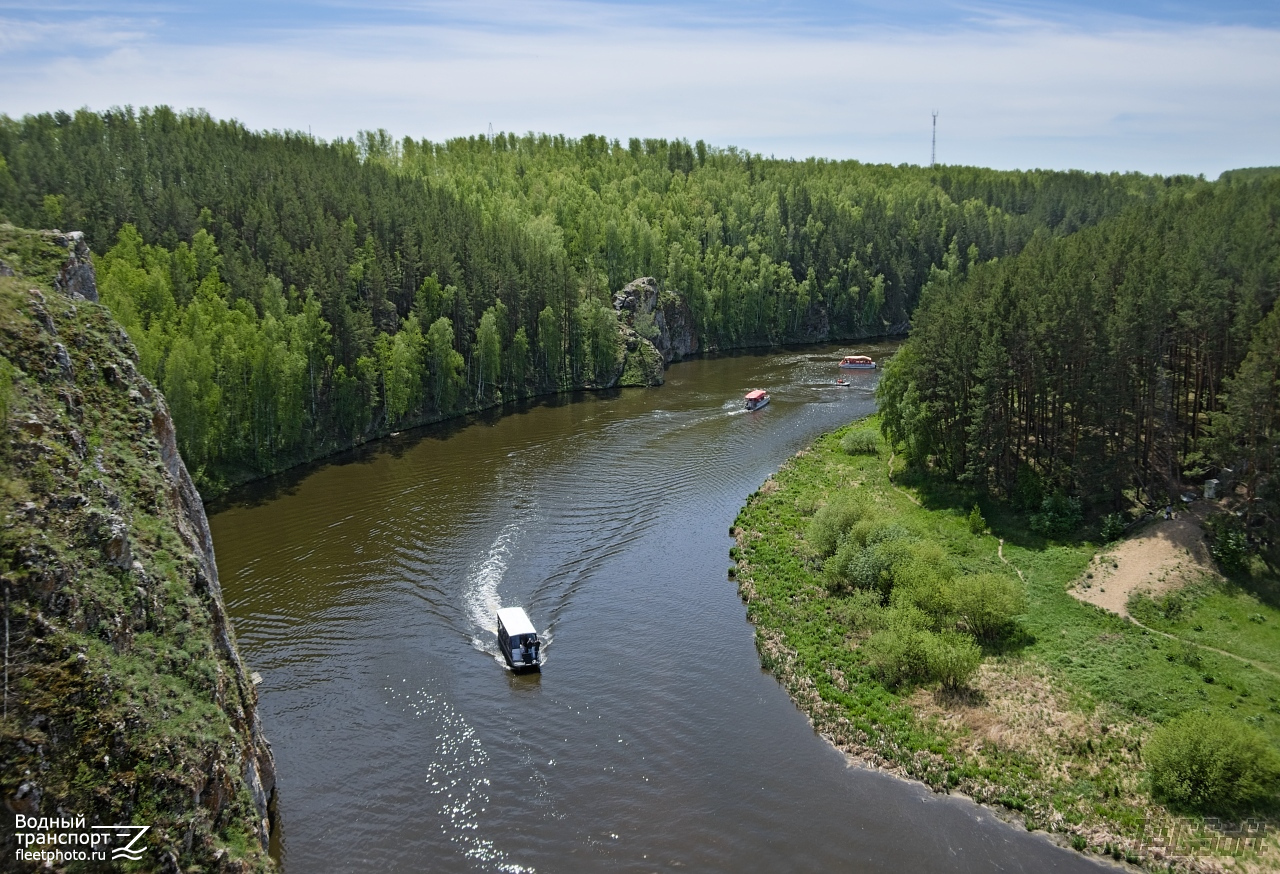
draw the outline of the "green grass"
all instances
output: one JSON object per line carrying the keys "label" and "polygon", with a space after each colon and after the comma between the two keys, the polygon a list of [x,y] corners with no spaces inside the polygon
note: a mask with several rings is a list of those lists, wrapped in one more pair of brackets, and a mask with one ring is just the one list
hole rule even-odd
{"label": "green grass", "polygon": [[1208,581],[1153,601],[1150,597],[1135,598],[1130,609],[1146,625],[1185,640],[1219,649],[1258,663],[1276,673],[1280,673],[1280,609],[1263,602],[1256,595],[1228,581]]}
{"label": "green grass", "polygon": [[[777,675],[820,730],[843,748],[922,780],[937,789],[956,789],[1024,813],[1028,825],[1093,835],[1127,851],[1145,823],[1168,822],[1173,815],[1151,799],[1141,760],[1142,741],[1159,725],[1189,711],[1225,715],[1262,729],[1272,744],[1280,746],[1280,679],[1232,658],[1194,645],[1200,641],[1273,667],[1280,658],[1280,614],[1246,591],[1228,586],[1192,593],[1177,620],[1146,623],[1185,640],[1172,640],[1072,597],[1067,587],[1082,574],[1098,549],[1090,542],[1055,542],[1031,531],[1022,515],[959,486],[900,471],[891,483],[886,446],[876,455],[848,455],[839,441],[861,423],[825,436],[791,460],[747,501],[736,522],[735,574],[757,633],[763,664]],[[889,688],[874,679],[857,650],[885,609],[861,593],[840,596],[824,584],[821,559],[805,541],[811,518],[821,506],[851,497],[870,502],[875,519],[891,522],[941,546],[958,574],[1023,572],[1027,607],[1011,633],[985,649],[987,683],[996,699],[977,688],[963,706],[999,710],[1002,677],[1015,689],[1051,688],[1049,706],[1062,710],[1055,719],[1074,728],[1054,737],[988,742],[954,718],[953,702],[933,685]],[[969,517],[976,502],[989,529],[973,531]],[[1275,805],[1264,804],[1250,813],[1275,819]]]}

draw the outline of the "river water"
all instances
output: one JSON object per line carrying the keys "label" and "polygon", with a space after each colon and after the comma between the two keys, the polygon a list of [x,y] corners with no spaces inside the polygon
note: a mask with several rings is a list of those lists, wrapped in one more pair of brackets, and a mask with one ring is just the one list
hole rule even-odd
{"label": "river water", "polygon": [[[288,871],[468,872],[723,871],[1097,871],[1087,859],[997,820],[978,807],[866,769],[853,768],[818,736],[759,662],[744,607],[727,575],[730,525],[746,496],[788,457],[823,432],[874,411],[875,372],[852,372],[853,388],[835,387],[835,359],[854,351],[884,358],[893,345],[868,343],[683,362],[668,369],[666,386],[560,399],[508,414],[414,431],[308,470],[240,491],[211,517],[221,579],[242,652],[262,677],[260,710],[278,765],[284,860]],[[542,674],[516,675],[505,669],[495,641],[494,611],[500,606],[524,606],[545,642]],[[751,414],[741,410],[743,392],[757,386],[771,391],[772,404]]]}

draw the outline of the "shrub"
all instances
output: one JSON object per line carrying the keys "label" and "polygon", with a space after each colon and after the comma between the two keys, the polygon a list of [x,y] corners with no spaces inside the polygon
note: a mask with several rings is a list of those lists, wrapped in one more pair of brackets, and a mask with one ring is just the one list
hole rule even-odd
{"label": "shrub", "polygon": [[956,570],[947,558],[945,551],[937,542],[925,541],[911,545],[910,556],[892,569],[893,586],[892,593],[894,605],[912,606],[920,610],[930,618],[932,627],[940,628],[953,624],[953,602],[950,584]]}
{"label": "shrub", "polygon": [[1101,535],[1104,542],[1111,542],[1117,540],[1123,535],[1126,525],[1124,516],[1120,513],[1112,513],[1104,516],[1101,527]]}
{"label": "shrub", "polygon": [[1211,554],[1224,570],[1230,573],[1240,572],[1247,568],[1250,550],[1248,540],[1242,525],[1235,516],[1220,516],[1209,518],[1207,525],[1212,536],[1210,547]]}
{"label": "shrub", "polygon": [[978,535],[982,534],[986,528],[986,521],[983,516],[978,505],[975,503],[967,518],[969,530],[971,534]]}
{"label": "shrub", "polygon": [[963,621],[969,632],[980,640],[995,640],[1012,622],[1013,617],[1025,609],[1025,596],[1021,582],[1005,575],[987,573],[962,577],[952,582],[952,603],[955,611]]}
{"label": "shrub", "polygon": [[929,675],[929,652],[931,648],[933,635],[923,627],[908,611],[892,610],[888,626],[874,633],[862,646],[860,650],[869,668],[887,687],[926,679]]}
{"label": "shrub", "polygon": [[1203,810],[1231,808],[1265,800],[1275,794],[1280,776],[1280,757],[1260,731],[1225,717],[1190,712],[1157,730],[1145,747],[1144,757],[1148,765],[1153,794],[1175,805]]}
{"label": "shrub", "polygon": [[845,597],[828,599],[828,617],[833,624],[839,627],[857,630],[863,630],[879,624],[883,610],[879,593],[875,591],[864,591],[858,590],[851,593]]}
{"label": "shrub", "polygon": [[17,370],[4,356],[0,354],[0,431],[6,429],[14,383]]}
{"label": "shrub", "polygon": [[1012,497],[1015,507],[1021,510],[1032,510],[1040,506],[1045,497],[1044,492],[1044,484],[1040,477],[1030,466],[1023,464],[1018,469]]}
{"label": "shrub", "polygon": [[1079,499],[1067,496],[1059,491],[1041,501],[1039,512],[1031,515],[1029,522],[1031,528],[1038,533],[1052,537],[1060,537],[1068,535],[1078,528],[1083,519]]}
{"label": "shrub", "polygon": [[841,450],[850,455],[869,454],[876,454],[878,445],[879,435],[874,429],[866,428],[861,428],[849,432],[840,440]]}
{"label": "shrub", "polygon": [[976,670],[981,661],[981,650],[970,636],[954,631],[949,631],[931,635],[926,651],[928,671],[931,678],[940,681],[943,687],[949,689],[956,689],[964,686]]}
{"label": "shrub", "polygon": [[846,497],[819,508],[810,523],[806,539],[820,556],[826,557],[835,553],[851,527],[865,515],[865,505]]}
{"label": "shrub", "polygon": [[893,589],[896,568],[911,558],[911,534],[900,526],[882,524],[869,530],[861,523],[853,529],[834,555],[824,565],[824,574],[831,591],[842,591],[850,589],[878,589],[885,597]]}

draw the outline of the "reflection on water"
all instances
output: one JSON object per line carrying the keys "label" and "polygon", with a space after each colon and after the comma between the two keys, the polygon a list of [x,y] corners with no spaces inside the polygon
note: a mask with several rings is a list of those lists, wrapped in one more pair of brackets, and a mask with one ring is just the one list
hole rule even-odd
{"label": "reflection on water", "polygon": [[[997,822],[977,808],[868,771],[846,768],[842,757],[819,738],[759,662],[743,605],[727,576],[728,528],[746,495],[792,454],[820,433],[872,411],[876,372],[846,372],[851,387],[834,385],[838,357],[857,352],[884,358],[892,346],[864,344],[692,361],[671,367],[666,386],[537,403],[512,413],[420,430],[234,495],[211,519],[226,598],[244,654],[263,677],[260,711],[278,759],[286,864],[289,871],[598,871],[605,865],[621,871],[987,871],[1094,870],[1087,860]],[[494,613],[499,606],[523,606],[544,639],[544,673],[518,676],[507,670],[496,645]],[[752,387],[770,390],[771,404],[747,414],[741,396]]]}

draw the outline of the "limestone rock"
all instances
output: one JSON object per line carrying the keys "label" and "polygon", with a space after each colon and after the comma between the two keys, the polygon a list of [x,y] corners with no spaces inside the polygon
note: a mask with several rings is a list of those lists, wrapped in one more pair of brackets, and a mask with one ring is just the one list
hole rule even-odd
{"label": "limestone rock", "polygon": [[664,365],[699,352],[699,343],[693,327],[693,315],[681,296],[669,290],[661,290],[653,277],[641,277],[631,282],[614,295],[614,305],[624,322],[655,347],[661,355]]}
{"label": "limestone rock", "polygon": [[54,233],[53,238],[54,242],[68,249],[68,256],[54,281],[55,289],[73,298],[81,298],[95,302],[99,300],[95,273],[91,258],[90,251],[82,231],[75,231],[66,233]]}
{"label": "limestone rock", "polygon": [[68,352],[65,346],[60,342],[54,344],[55,356],[55,360],[64,379],[72,379],[74,376],[74,369]]}
{"label": "limestone rock", "polygon": [[109,520],[103,551],[108,563],[112,566],[123,569],[131,568],[133,561],[133,557],[128,534],[128,527],[120,517],[112,516]]}

